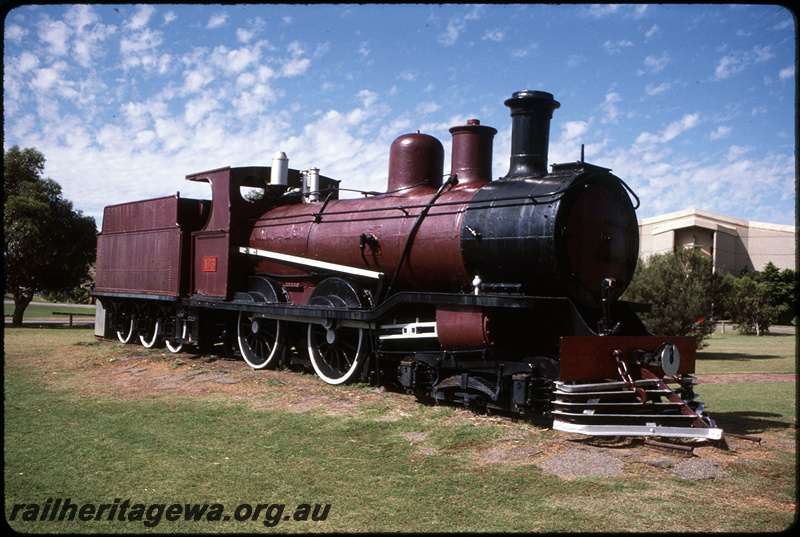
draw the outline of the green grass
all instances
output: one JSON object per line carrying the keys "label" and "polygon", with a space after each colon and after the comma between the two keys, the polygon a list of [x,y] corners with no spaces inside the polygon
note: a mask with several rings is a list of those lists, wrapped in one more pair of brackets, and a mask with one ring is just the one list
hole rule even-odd
{"label": "green grass", "polygon": [[[23,316],[23,321],[44,320],[57,320],[68,319],[69,315],[53,315],[54,312],[61,313],[76,313],[85,314],[89,313],[94,315],[94,310],[89,308],[75,305],[58,305],[43,303],[31,303],[26,309]],[[9,317],[14,314],[14,304],[4,304],[4,316]],[[74,317],[75,320],[90,319],[90,317],[86,317],[82,315]]]}
{"label": "green grass", "polygon": [[[141,348],[113,343],[95,344],[91,330],[6,329],[4,334],[5,510],[7,518],[16,504],[45,503],[48,498],[69,498],[73,504],[112,504],[115,500],[152,505],[220,503],[230,516],[240,504],[286,504],[285,517],[301,504],[331,504],[326,521],[281,520],[270,529],[260,520],[167,521],[163,516],[152,529],[140,521],[21,521],[21,511],[10,527],[21,532],[64,533],[161,532],[222,533],[247,532],[430,532],[693,531],[782,531],[794,522],[793,512],[771,507],[759,499],[791,504],[796,501],[794,454],[765,447],[756,460],[730,454],[729,479],[694,482],[653,470],[645,477],[562,479],[545,473],[535,465],[485,464],[475,455],[500,445],[500,439],[516,433],[522,445],[539,446],[554,434],[526,423],[509,423],[486,419],[455,420],[452,407],[421,406],[394,421],[377,420],[392,404],[392,395],[350,417],[256,409],[251,404],[214,396],[188,397],[155,394],[135,399],[84,395],[86,373],[126,353],[141,353]],[[760,390],[743,385],[708,385],[697,389],[717,414],[741,420],[747,432],[792,437],[795,413],[788,400],[795,383],[770,383]],[[423,454],[418,443],[402,435],[413,432],[428,434],[422,443],[436,452]],[[370,386],[356,386],[353,390],[372,390]]]}
{"label": "green grass", "polygon": [[701,379],[700,385],[696,388],[700,400],[707,404],[706,409],[719,426],[729,432],[757,436],[767,432],[786,438],[793,438],[796,433],[796,384],[792,382],[770,382],[723,384],[703,384]]}
{"label": "green grass", "polygon": [[780,333],[769,333],[760,337],[739,334],[732,330],[723,334],[717,331],[709,341],[709,346],[697,353],[696,371],[697,375],[724,374],[794,373],[796,369],[796,334]]}

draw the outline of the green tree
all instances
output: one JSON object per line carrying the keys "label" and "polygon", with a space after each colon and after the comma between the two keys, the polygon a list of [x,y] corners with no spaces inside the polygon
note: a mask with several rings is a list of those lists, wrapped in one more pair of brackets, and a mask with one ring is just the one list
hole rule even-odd
{"label": "green tree", "polygon": [[724,290],[724,304],[726,315],[733,321],[740,332],[761,335],[769,330],[770,326],[777,322],[789,323],[796,314],[795,305],[797,286],[795,271],[788,269],[780,270],[770,261],[761,272],[749,270],[743,272],[740,276],[726,275],[721,285]]}
{"label": "green tree", "polygon": [[756,280],[764,285],[767,303],[772,309],[776,316],[772,319],[775,324],[789,324],[796,315],[796,298],[797,283],[795,271],[790,269],[779,270],[772,262],[768,262],[764,269],[756,275]]}
{"label": "green tree", "polygon": [[96,254],[96,225],[94,219],[83,215],[81,211],[74,211],[71,202],[63,198],[60,185],[51,179],[41,177],[45,161],[45,156],[34,148],[21,149],[16,145],[4,153],[4,243],[5,291],[14,297],[13,326],[21,326],[24,312],[37,292],[62,292],[75,288],[85,279]]}
{"label": "green tree", "polygon": [[650,331],[660,335],[693,336],[697,338],[698,349],[705,345],[705,340],[713,333],[714,327],[711,321],[713,312],[716,284],[712,261],[699,253],[689,250],[679,250],[673,253],[652,255],[645,261],[640,260],[631,283],[623,296],[626,300],[651,304],[651,310],[641,315],[642,320]]}
{"label": "green tree", "polygon": [[726,289],[725,298],[725,308],[738,330],[743,333],[755,333],[757,337],[768,330],[772,319],[776,312],[768,305],[766,286],[759,282],[755,278],[748,275],[737,277],[730,275],[726,275],[724,284]]}

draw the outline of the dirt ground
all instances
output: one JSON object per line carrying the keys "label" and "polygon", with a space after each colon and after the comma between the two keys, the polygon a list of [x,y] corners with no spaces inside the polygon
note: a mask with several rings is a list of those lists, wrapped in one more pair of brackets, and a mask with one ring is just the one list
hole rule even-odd
{"label": "dirt ground", "polygon": [[[232,401],[250,401],[254,408],[290,412],[313,412],[339,416],[354,416],[366,405],[381,404],[388,409],[375,419],[391,421],[417,409],[420,403],[412,396],[375,387],[330,386],[311,374],[286,370],[252,370],[243,361],[185,353],[175,355],[165,352],[140,354],[126,352],[109,360],[85,368],[84,397],[106,394],[121,398],[139,398],[157,394],[164,396],[227,396]],[[677,441],[693,448],[688,458],[682,453],[663,450],[644,444],[642,439],[614,438],[594,438],[557,431],[548,431],[547,438],[534,447],[525,441],[526,429],[512,427],[509,419],[480,415],[458,408],[446,420],[491,422],[508,429],[494,444],[471,454],[475,464],[536,464],[545,471],[568,479],[584,475],[614,476],[671,472],[686,479],[723,479],[727,477],[726,466],[743,459],[770,458],[768,447],[795,452],[794,440],[764,436],[757,442],[735,438],[726,438],[726,446],[705,441]],[[775,375],[716,375],[699,378],[699,383],[795,381],[795,374]],[[418,456],[436,455],[437,450],[426,444],[427,434],[421,432],[402,435],[417,449]]]}

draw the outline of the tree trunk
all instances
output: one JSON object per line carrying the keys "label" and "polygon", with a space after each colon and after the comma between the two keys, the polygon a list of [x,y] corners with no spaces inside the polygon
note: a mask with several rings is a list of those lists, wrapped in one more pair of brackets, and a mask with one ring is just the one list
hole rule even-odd
{"label": "tree trunk", "polygon": [[14,302],[14,309],[11,327],[21,327],[25,310],[32,300],[34,294],[25,291],[13,292]]}

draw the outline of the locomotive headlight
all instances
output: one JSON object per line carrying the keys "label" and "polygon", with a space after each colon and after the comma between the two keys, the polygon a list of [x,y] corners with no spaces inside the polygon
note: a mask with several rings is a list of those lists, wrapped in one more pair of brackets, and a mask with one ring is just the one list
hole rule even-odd
{"label": "locomotive headlight", "polygon": [[666,376],[673,376],[677,374],[680,364],[680,354],[677,346],[671,343],[668,343],[664,345],[659,354],[660,365]]}

